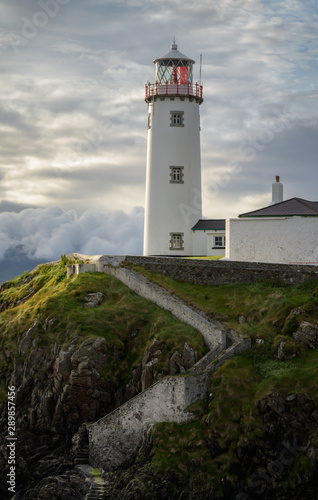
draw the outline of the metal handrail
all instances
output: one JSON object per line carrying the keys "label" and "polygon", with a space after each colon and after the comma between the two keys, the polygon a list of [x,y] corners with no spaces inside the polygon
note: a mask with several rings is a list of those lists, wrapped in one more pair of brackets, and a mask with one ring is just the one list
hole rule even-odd
{"label": "metal handrail", "polygon": [[203,85],[198,83],[194,84],[191,84],[188,82],[184,84],[176,83],[171,84],[167,82],[163,84],[154,83],[156,84],[147,83],[145,87],[145,95],[146,99],[153,96],[160,95],[186,95],[191,96],[202,99],[203,89]]}

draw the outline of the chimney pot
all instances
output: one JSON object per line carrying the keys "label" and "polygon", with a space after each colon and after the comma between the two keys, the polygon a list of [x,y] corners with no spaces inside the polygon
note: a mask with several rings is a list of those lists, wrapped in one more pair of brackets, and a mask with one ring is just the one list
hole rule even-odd
{"label": "chimney pot", "polygon": [[284,184],[280,183],[280,176],[276,176],[276,183],[275,181],[272,185],[272,200],[271,205],[282,202],[283,200],[283,185]]}

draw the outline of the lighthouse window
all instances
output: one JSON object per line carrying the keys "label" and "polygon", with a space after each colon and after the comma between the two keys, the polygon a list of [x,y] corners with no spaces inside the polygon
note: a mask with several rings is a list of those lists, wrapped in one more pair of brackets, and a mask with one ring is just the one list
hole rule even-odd
{"label": "lighthouse window", "polygon": [[170,166],[170,183],[184,183],[183,178],[183,171],[184,167],[174,166]]}
{"label": "lighthouse window", "polygon": [[184,244],[183,239],[184,233],[170,233],[170,250],[184,250],[183,245]]}
{"label": "lighthouse window", "polygon": [[179,127],[183,127],[184,125],[184,112],[182,111],[170,111],[170,126]]}
{"label": "lighthouse window", "polygon": [[180,169],[173,169],[173,181],[178,182],[180,182],[181,178],[181,173]]}
{"label": "lighthouse window", "polygon": [[152,122],[152,115],[150,112],[148,115],[148,129],[151,128]]}

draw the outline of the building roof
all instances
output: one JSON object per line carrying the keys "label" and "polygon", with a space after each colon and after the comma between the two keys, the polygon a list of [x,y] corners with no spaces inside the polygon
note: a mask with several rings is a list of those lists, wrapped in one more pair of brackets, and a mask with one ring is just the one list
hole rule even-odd
{"label": "building roof", "polygon": [[192,230],[225,230],[225,219],[200,219],[192,228]]}
{"label": "building roof", "polygon": [[160,60],[186,60],[194,64],[196,62],[179,51],[176,44],[172,44],[171,46],[171,50],[166,54],[160,57],[155,59],[153,62],[155,63]]}
{"label": "building roof", "polygon": [[291,216],[318,216],[318,202],[309,201],[295,197],[291,199],[281,202],[250,212],[245,213],[238,216],[242,218],[249,217],[268,217]]}

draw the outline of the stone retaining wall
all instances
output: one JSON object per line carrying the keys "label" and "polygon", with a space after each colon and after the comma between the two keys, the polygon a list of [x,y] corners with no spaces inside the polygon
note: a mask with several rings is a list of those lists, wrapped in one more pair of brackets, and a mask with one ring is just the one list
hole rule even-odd
{"label": "stone retaining wall", "polygon": [[200,314],[190,308],[181,300],[162,287],[151,282],[141,274],[129,269],[119,267],[115,267],[105,264],[100,263],[99,270],[115,277],[141,296],[152,301],[159,306],[171,312],[176,317],[183,322],[192,326],[201,332],[204,338],[206,344],[211,351],[218,350],[218,355],[226,346],[226,330],[220,323],[212,319],[209,321]]}
{"label": "stone retaining wall", "polygon": [[[213,320],[209,321],[200,314],[190,308],[181,300],[163,288],[151,282],[143,275],[133,270],[121,267],[126,257],[116,257],[100,256],[95,262],[90,262],[68,266],[68,277],[84,272],[95,271],[105,272],[117,278],[141,296],[172,312],[174,316],[198,329],[202,334],[210,350],[208,354],[196,363],[188,375],[168,377],[161,380],[133,398],[108,415],[96,422],[87,426],[89,434],[89,463],[93,466],[109,471],[129,464],[141,445],[144,435],[155,422],[169,422],[186,423],[193,417],[187,410],[188,406],[199,399],[205,398],[208,393],[210,382],[210,374],[225,362],[240,352],[249,348],[251,344],[250,339],[243,339],[237,332],[229,331],[221,324]],[[231,346],[226,349],[227,340]],[[158,258],[154,263],[158,266]]]}
{"label": "stone retaining wall", "polygon": [[145,269],[154,271],[172,278],[199,284],[216,285],[236,283],[246,283],[264,281],[276,282],[284,284],[300,284],[318,278],[318,266],[310,265],[291,265],[260,263],[237,262],[231,261],[203,259],[188,259],[173,257],[152,257],[126,256],[126,262],[132,264],[144,267]]}
{"label": "stone retaining wall", "polygon": [[143,437],[148,428],[155,423],[164,422],[186,423],[192,419],[192,414],[187,411],[188,406],[200,399],[206,397],[209,391],[210,381],[210,375],[223,364],[240,352],[248,349],[251,345],[251,339],[244,339],[228,349],[217,359],[210,363],[204,372],[194,374],[202,367],[200,361],[193,368],[192,373],[184,376],[166,377],[150,387],[95,423],[87,425],[89,436],[89,462],[91,466],[110,471],[128,465],[131,460],[137,452],[142,443]]}
{"label": "stone retaining wall", "polygon": [[156,383],[121,406],[115,411],[93,424],[87,426],[89,434],[89,461],[90,465],[109,471],[128,464],[137,451],[141,444],[143,434],[150,425],[161,422],[170,422],[185,423],[190,420],[193,416],[185,409],[192,403],[203,397],[207,392],[208,379],[206,375],[199,377],[168,377]]}

